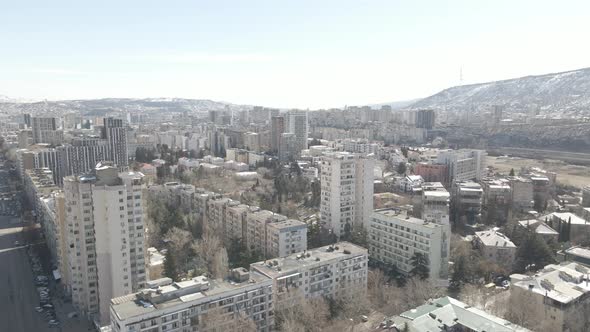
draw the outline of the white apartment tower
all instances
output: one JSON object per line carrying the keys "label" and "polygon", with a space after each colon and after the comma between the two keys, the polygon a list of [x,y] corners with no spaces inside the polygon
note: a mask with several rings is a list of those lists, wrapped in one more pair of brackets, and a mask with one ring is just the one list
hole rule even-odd
{"label": "white apartment tower", "polygon": [[76,308],[102,326],[109,323],[109,307],[111,298],[130,294],[144,287],[146,279],[144,241],[144,221],[142,197],[142,174],[133,172],[119,173],[116,168],[110,165],[98,164],[93,174],[78,176],[69,176],[64,179],[64,187],[66,206],[66,221],[68,229],[68,262],[71,273],[71,283],[72,301]]}
{"label": "white apartment tower", "polygon": [[373,176],[374,160],[345,152],[327,153],[322,159],[321,166],[321,202],[320,209],[322,226],[331,230],[339,237],[345,235],[347,230],[351,230],[353,226],[361,226],[366,227],[373,208]]}

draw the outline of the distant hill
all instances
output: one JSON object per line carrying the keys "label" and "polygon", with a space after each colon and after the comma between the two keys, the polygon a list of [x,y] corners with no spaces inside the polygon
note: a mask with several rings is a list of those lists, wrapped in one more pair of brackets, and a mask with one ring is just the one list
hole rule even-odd
{"label": "distant hill", "polygon": [[416,99],[404,100],[400,101],[381,103],[367,105],[372,107],[373,108],[379,108],[379,107],[387,105],[392,107],[392,109],[400,109],[405,108],[421,100],[422,99]]}
{"label": "distant hill", "polygon": [[22,99],[12,98],[4,95],[0,95],[0,103],[25,103],[32,102],[32,100]]}
{"label": "distant hill", "polygon": [[247,108],[250,106],[239,105],[223,102],[201,99],[167,98],[147,98],[143,99],[123,98],[114,98],[79,100],[45,101],[29,103],[18,103],[6,97],[6,101],[1,105],[16,110],[33,113],[45,111],[69,111],[74,110],[89,115],[100,115],[107,112],[114,111],[134,111],[138,110],[151,111],[170,111],[174,112],[191,111],[223,110],[227,107],[231,109],[238,110]]}
{"label": "distant hill", "polygon": [[535,76],[529,76],[492,82],[452,87],[426,98],[420,100],[410,105],[409,108],[423,108],[468,110],[475,106],[493,105],[500,104],[515,111],[521,110],[525,111],[535,104],[542,112],[558,112],[573,113],[582,112],[587,113],[590,109],[590,68]]}

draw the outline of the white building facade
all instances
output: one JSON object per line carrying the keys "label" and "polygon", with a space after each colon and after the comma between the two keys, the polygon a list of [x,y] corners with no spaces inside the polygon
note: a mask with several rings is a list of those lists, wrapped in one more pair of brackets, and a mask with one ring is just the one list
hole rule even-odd
{"label": "white building facade", "polygon": [[68,177],[64,180],[64,188],[66,204],[66,221],[69,229],[68,248],[68,259],[72,283],[71,287],[73,304],[79,310],[101,325],[108,324],[110,299],[119,296],[129,294],[144,287],[146,276],[144,241],[145,241],[142,193],[142,173],[118,173],[115,167],[98,165],[94,174]]}
{"label": "white building facade", "polygon": [[446,279],[448,275],[448,255],[443,256],[444,252],[448,250],[449,239],[444,238],[448,236],[443,225],[408,216],[406,212],[394,209],[381,209],[375,211],[372,216],[368,232],[369,240],[369,253],[372,258],[383,263],[393,265],[406,274],[412,270],[411,259],[417,253],[423,254],[427,258],[430,277],[436,279]]}
{"label": "white building facade", "polygon": [[322,158],[320,179],[321,185],[321,200],[320,207],[322,227],[330,229],[336,236],[340,237],[351,231],[354,226],[366,227],[369,216],[373,208],[373,176],[374,160],[345,152],[328,153]]}

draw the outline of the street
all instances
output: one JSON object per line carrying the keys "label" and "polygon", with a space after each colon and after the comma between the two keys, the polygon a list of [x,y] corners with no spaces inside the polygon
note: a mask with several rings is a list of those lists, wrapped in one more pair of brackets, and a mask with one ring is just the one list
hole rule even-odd
{"label": "street", "polygon": [[[82,318],[68,318],[67,314],[74,311],[70,303],[64,303],[61,297],[56,295],[55,284],[52,280],[49,285],[54,295],[52,299],[56,314],[61,324],[57,327],[49,327],[47,321],[42,314],[35,311],[35,307],[39,306],[40,300],[34,280],[35,278],[27,252],[29,237],[25,238],[23,231],[24,225],[20,216],[21,203],[10,199],[3,202],[4,206],[3,210],[0,214],[0,268],[0,319],[2,323],[0,331],[21,332],[37,332],[52,331],[71,332],[88,331],[89,323]],[[3,170],[0,173],[0,195],[7,196],[11,187],[8,173]],[[48,250],[38,235],[39,226],[29,232],[34,232],[37,239],[33,241],[35,252]],[[49,270],[45,269],[44,274],[49,276]]]}
{"label": "street", "polygon": [[33,281],[33,275],[27,254],[24,246],[15,246],[15,241],[20,241],[22,244],[21,233],[21,227],[19,219],[5,216],[0,216],[0,266],[2,266],[2,274],[0,281],[4,284],[0,288],[0,318],[3,322],[0,330],[7,331],[21,332],[38,331],[55,331],[57,330],[48,328],[47,324],[41,315],[33,309],[39,305],[39,299]]}

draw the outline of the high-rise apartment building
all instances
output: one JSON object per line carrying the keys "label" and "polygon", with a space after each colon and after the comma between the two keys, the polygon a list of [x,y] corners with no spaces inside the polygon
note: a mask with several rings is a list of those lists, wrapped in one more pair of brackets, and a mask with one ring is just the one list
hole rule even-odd
{"label": "high-rise apartment building", "polygon": [[27,170],[43,168],[47,168],[51,170],[54,183],[58,185],[62,183],[65,165],[61,157],[61,147],[56,148],[52,148],[41,146],[34,146],[27,149],[23,149],[17,150],[16,156],[17,160],[17,172],[20,178],[24,179],[26,171]]}
{"label": "high-rise apartment building", "polygon": [[124,171],[128,165],[127,136],[127,130],[122,119],[108,118],[104,118],[104,124],[102,130],[102,138],[106,140],[109,147],[109,151],[108,160],[113,162],[115,166]]}
{"label": "high-rise apartment building", "polygon": [[278,152],[280,143],[281,136],[285,131],[285,118],[282,116],[273,116],[271,119],[270,142],[270,147],[273,152]]}
{"label": "high-rise apartment building", "polygon": [[297,136],[293,133],[282,133],[280,136],[278,154],[280,161],[285,162],[296,159],[295,158],[299,155],[300,151],[298,148]]}
{"label": "high-rise apartment building", "polygon": [[142,197],[142,174],[132,172],[118,173],[117,168],[110,165],[98,164],[93,174],[78,176],[69,176],[64,179],[64,189],[66,209],[66,222],[69,230],[68,247],[68,261],[71,274],[71,283],[72,301],[76,308],[101,325],[108,324],[110,299],[132,293],[144,287],[146,279],[145,262],[144,215]]}
{"label": "high-rise apartment building", "polygon": [[94,137],[80,137],[72,140],[70,144],[66,144],[57,148],[60,153],[61,162],[63,166],[63,172],[60,176],[77,175],[84,174],[92,171],[97,164],[104,161],[109,161],[112,156],[110,152],[110,145],[105,140]]}
{"label": "high-rise apartment building", "polygon": [[344,236],[348,232],[352,231],[353,226],[361,226],[365,227],[373,208],[373,176],[374,160],[345,152],[332,152],[322,157],[321,166],[321,202],[320,207],[322,227],[328,228],[338,237]]}
{"label": "high-rise apartment building", "polygon": [[41,143],[45,143],[55,145],[60,145],[63,141],[63,131],[58,129],[58,119],[51,117],[31,117],[30,120],[31,125],[33,142],[34,144]]}
{"label": "high-rise apartment building", "polygon": [[300,111],[294,110],[287,113],[287,128],[286,132],[289,132],[295,134],[296,140],[296,148],[298,154],[302,150],[307,149],[308,131],[308,115],[307,111]]}
{"label": "high-rise apartment building", "polygon": [[431,129],[434,127],[435,123],[435,111],[430,109],[426,109],[424,110],[420,110],[416,111],[416,127],[419,128]]}

